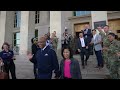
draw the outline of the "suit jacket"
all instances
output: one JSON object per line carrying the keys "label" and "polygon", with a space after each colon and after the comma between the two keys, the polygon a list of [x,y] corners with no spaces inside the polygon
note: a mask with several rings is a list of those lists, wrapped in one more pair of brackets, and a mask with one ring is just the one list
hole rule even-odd
{"label": "suit jacket", "polygon": [[[91,42],[92,38],[92,34],[91,29],[88,29],[87,33],[85,33],[86,29],[83,31],[83,35],[86,39],[87,38],[89,44]],[[87,37],[86,38],[86,36],[87,36]]]}
{"label": "suit jacket", "polygon": [[95,40],[93,37],[92,39],[92,43],[94,43],[94,47],[95,51],[103,50],[102,49],[102,44],[98,42],[102,41],[101,35],[97,34],[96,35]]}
{"label": "suit jacket", "polygon": [[[69,59],[71,60],[70,68],[70,72],[72,77],[72,79],[82,79],[82,77],[80,67],[78,60],[77,60],[73,58]],[[60,78],[63,79],[64,77],[64,60],[61,60],[60,65]]]}
{"label": "suit jacket", "polygon": [[32,54],[36,54],[37,50],[38,50],[38,48],[36,44],[32,44]]}
{"label": "suit jacket", "polygon": [[37,61],[38,74],[38,78],[41,79],[51,79],[52,77],[52,71],[54,71],[56,77],[59,77],[59,66],[57,57],[56,52],[52,49],[51,49],[49,45],[44,49],[45,50],[41,52],[41,49],[38,50],[35,56]]}
{"label": "suit jacket", "polygon": [[[77,49],[83,50],[82,49],[82,47],[81,42],[79,37],[77,40]],[[85,46],[89,46],[87,45],[89,44],[87,39],[85,38],[84,37]]]}

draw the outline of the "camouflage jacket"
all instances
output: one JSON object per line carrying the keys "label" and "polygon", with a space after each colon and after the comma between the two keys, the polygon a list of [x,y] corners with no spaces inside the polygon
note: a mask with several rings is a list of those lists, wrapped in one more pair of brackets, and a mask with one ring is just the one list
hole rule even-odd
{"label": "camouflage jacket", "polygon": [[[120,52],[120,41],[118,41],[119,47],[118,48],[118,52]],[[120,61],[120,56],[118,56],[118,61]]]}
{"label": "camouflage jacket", "polygon": [[[106,34],[103,39],[103,47],[107,47],[107,49],[110,45],[110,41],[108,39],[108,34]],[[108,52],[107,51],[103,51],[103,58],[107,65],[108,59]]]}
{"label": "camouflage jacket", "polygon": [[117,52],[119,52],[119,46],[120,48],[119,44],[120,45],[118,41],[117,40],[113,40],[110,44],[110,45],[107,51],[108,53],[108,57],[110,61],[112,59],[114,61],[118,60],[117,56]]}
{"label": "camouflage jacket", "polygon": [[101,32],[100,30],[99,35],[101,35],[102,39],[102,42],[104,37],[105,37],[105,34],[102,30]]}
{"label": "camouflage jacket", "polygon": [[110,41],[108,39],[108,34],[110,33],[107,33],[103,38],[103,47],[109,47],[110,45]]}
{"label": "camouflage jacket", "polygon": [[58,43],[58,39],[59,38],[56,37],[52,38],[52,45],[53,47],[57,47]]}

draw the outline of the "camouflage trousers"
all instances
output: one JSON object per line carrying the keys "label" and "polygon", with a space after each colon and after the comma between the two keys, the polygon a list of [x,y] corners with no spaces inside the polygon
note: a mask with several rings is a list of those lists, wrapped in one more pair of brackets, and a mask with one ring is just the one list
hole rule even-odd
{"label": "camouflage trousers", "polygon": [[103,58],[104,62],[106,65],[107,69],[111,68],[110,67],[110,63],[109,65],[110,62],[109,62],[107,53],[103,52],[105,53],[102,53]]}
{"label": "camouflage trousers", "polygon": [[[119,78],[120,80],[120,65],[118,69]],[[118,57],[118,61],[120,64],[120,57]]]}
{"label": "camouflage trousers", "polygon": [[119,79],[120,77],[120,62],[118,61],[114,61],[113,63],[113,60],[107,64],[109,64],[109,70],[111,79]]}

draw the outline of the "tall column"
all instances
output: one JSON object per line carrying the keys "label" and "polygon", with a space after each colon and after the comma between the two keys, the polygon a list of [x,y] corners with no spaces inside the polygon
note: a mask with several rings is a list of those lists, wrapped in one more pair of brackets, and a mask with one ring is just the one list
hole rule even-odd
{"label": "tall column", "polygon": [[103,20],[104,21],[106,21],[106,26],[108,24],[107,13],[107,11],[91,11],[92,23],[92,29],[96,28],[94,26],[95,21],[96,23],[96,25],[104,24]]}
{"label": "tall column", "polygon": [[13,14],[14,16],[14,11],[7,11],[6,14],[6,24],[5,29],[6,27],[5,34],[5,41],[9,43],[11,47],[12,50],[13,41],[14,39],[13,38],[13,34],[14,22],[14,18]]}
{"label": "tall column", "polygon": [[50,11],[50,33],[53,33],[53,31],[56,31],[56,35],[59,39],[58,42],[57,51],[58,55],[62,55],[60,54],[61,48],[61,39],[62,25],[61,12],[62,11]]}
{"label": "tall column", "polygon": [[31,49],[31,40],[34,36],[35,26],[35,12],[33,11],[21,11],[21,18],[20,33],[20,49],[19,54],[26,54],[28,50],[29,52]]}
{"label": "tall column", "polygon": [[68,31],[68,33],[72,33],[69,31],[71,30],[70,21],[69,22],[68,17],[71,17],[72,16],[72,12],[70,11],[50,11],[50,33],[53,33],[53,31],[56,31],[56,36],[60,39],[58,41],[57,54],[61,56],[61,51],[62,45],[61,40],[65,39],[63,38],[63,34],[65,31],[65,27],[67,27]]}
{"label": "tall column", "polygon": [[6,24],[6,11],[1,11],[0,16],[0,49],[1,51],[1,47],[5,40],[5,32],[6,26],[5,28]]}
{"label": "tall column", "polygon": [[34,27],[38,29],[38,36],[39,34],[38,38],[39,38],[45,34],[48,33],[50,25],[49,23],[50,23],[49,17],[48,14],[49,14],[48,11],[40,11],[40,20],[39,25],[40,26]]}

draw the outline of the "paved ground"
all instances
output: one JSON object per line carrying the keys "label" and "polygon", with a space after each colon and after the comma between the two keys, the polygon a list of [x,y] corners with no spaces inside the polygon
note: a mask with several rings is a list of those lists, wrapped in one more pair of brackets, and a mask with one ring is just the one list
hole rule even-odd
{"label": "paved ground", "polygon": [[[33,71],[33,67],[32,63],[28,60],[26,56],[17,56],[19,55],[16,56],[17,60],[15,61],[16,67],[16,74],[18,79],[34,79]],[[82,69],[82,66],[81,69],[81,71],[83,79],[104,79],[106,74],[107,76],[108,74],[108,72],[106,68],[104,66],[104,68],[100,70],[96,68],[94,68],[96,65],[96,59],[94,55],[92,57],[91,55],[88,61],[88,65],[84,68],[86,69]],[[74,58],[78,59],[80,64],[80,66],[81,66],[81,62],[80,57],[79,55],[74,55]]]}
{"label": "paved ground", "polygon": [[[82,67],[81,67],[81,71],[83,79],[103,79],[107,76],[105,75],[109,75],[109,73],[107,69],[106,70],[106,66],[103,68],[99,70],[98,68],[94,68],[97,64],[96,57],[94,56],[90,56],[89,60],[88,61],[88,65],[84,68],[86,69],[82,69]],[[79,55],[75,55],[77,56],[73,56],[79,60],[80,66],[81,66],[81,61]]]}

